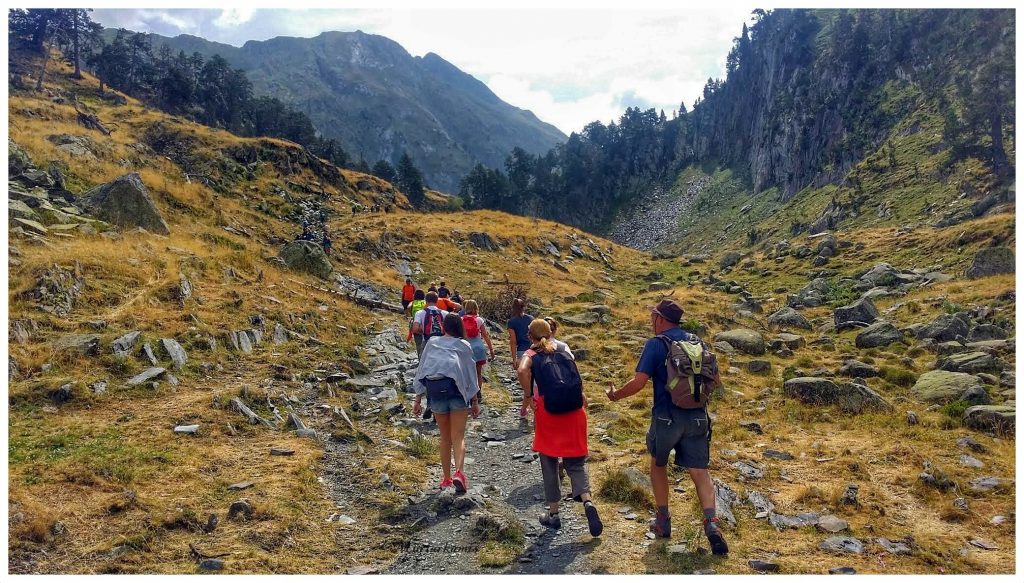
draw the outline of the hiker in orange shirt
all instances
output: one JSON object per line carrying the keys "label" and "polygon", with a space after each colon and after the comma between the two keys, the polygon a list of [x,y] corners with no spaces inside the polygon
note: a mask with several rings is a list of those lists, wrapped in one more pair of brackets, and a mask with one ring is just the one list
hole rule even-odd
{"label": "hiker in orange shirt", "polygon": [[409,304],[412,302],[415,296],[416,286],[412,283],[411,279],[407,277],[405,281],[405,284],[402,289],[402,302],[403,310],[408,311]]}

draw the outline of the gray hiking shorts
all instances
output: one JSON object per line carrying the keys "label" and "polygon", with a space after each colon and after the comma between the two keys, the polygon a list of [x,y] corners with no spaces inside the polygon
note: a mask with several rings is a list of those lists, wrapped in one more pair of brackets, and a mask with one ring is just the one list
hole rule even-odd
{"label": "gray hiking shorts", "polygon": [[682,409],[672,406],[665,410],[652,411],[652,418],[646,441],[649,454],[654,458],[657,466],[662,467],[667,465],[670,452],[675,451],[675,465],[688,468],[707,469],[710,459],[711,421],[705,409]]}

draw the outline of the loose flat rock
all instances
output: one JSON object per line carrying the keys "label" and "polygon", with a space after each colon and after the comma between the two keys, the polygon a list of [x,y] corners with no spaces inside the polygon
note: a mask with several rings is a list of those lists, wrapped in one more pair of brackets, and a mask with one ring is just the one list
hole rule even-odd
{"label": "loose flat rock", "polygon": [[174,433],[193,434],[197,433],[199,429],[199,425],[179,425],[174,428]]}
{"label": "loose flat rock", "polygon": [[1000,374],[1008,365],[999,358],[985,352],[966,352],[964,353],[950,355],[941,360],[939,364],[940,369],[953,372],[972,373],[979,373],[983,372]]}
{"label": "loose flat rock", "polygon": [[766,350],[766,343],[764,337],[759,333],[753,330],[741,328],[727,331],[716,334],[713,339],[717,342],[726,342],[734,348],[747,354],[757,356],[765,354]]}
{"label": "loose flat rock", "polygon": [[751,462],[741,461],[733,462],[732,466],[739,471],[744,478],[751,479],[759,479],[764,477],[765,469]]}
{"label": "loose flat rock", "polygon": [[842,566],[838,567],[833,567],[829,569],[829,574],[842,575],[851,575],[856,574],[856,570],[852,567],[846,566]]}
{"label": "loose flat rock", "polygon": [[815,526],[821,531],[831,533],[837,533],[848,529],[849,525],[847,521],[841,519],[834,515],[825,515],[820,518]]}
{"label": "loose flat rock", "polygon": [[779,572],[780,566],[776,563],[759,560],[749,560],[748,564],[753,570],[761,572]]}
{"label": "loose flat rock", "polygon": [[1000,548],[993,543],[985,539],[973,539],[969,541],[971,545],[984,550],[997,550]]}
{"label": "loose flat rock", "polygon": [[918,377],[910,392],[917,399],[925,403],[938,404],[943,404],[958,400],[964,400],[973,404],[989,404],[990,399],[976,376],[965,373],[936,370],[924,373]]}
{"label": "loose flat rock", "polygon": [[290,456],[294,454],[296,450],[284,448],[271,448],[270,452],[272,456]]}
{"label": "loose flat rock", "polygon": [[794,460],[794,456],[787,452],[775,450],[767,449],[761,454],[765,457],[784,461]]}
{"label": "loose flat rock", "polygon": [[903,541],[898,540],[894,541],[884,538],[879,538],[874,541],[887,552],[894,555],[908,555],[912,553],[912,549],[910,545]]}
{"label": "loose flat rock", "polygon": [[984,467],[984,463],[976,458],[972,456],[965,454],[961,454],[959,457],[959,463],[964,466],[968,467],[977,468],[979,469]]}
{"label": "loose flat rock", "polygon": [[970,489],[975,492],[988,492],[1000,488],[1004,486],[1004,481],[999,478],[991,476],[986,476],[970,481]]}
{"label": "loose flat rock", "polygon": [[855,345],[859,348],[863,349],[887,346],[903,339],[903,334],[891,323],[884,321],[877,321],[859,332],[855,339]]}
{"label": "loose flat rock", "polygon": [[852,554],[864,554],[864,543],[857,538],[840,536],[835,536],[828,538],[819,545],[820,549],[833,552]]}
{"label": "loose flat rock", "polygon": [[205,571],[219,571],[223,570],[225,565],[223,561],[219,559],[212,558],[208,558],[200,561],[198,568]]}
{"label": "loose flat rock", "polygon": [[763,429],[759,422],[753,421],[742,421],[739,423],[740,427],[741,427],[759,435],[763,434]]}
{"label": "loose flat rock", "polygon": [[165,368],[159,367],[150,367],[128,380],[127,383],[130,386],[135,386],[155,379],[163,375],[167,372]]}
{"label": "loose flat rock", "polygon": [[66,351],[71,351],[78,352],[85,355],[95,354],[98,348],[99,342],[99,336],[92,334],[72,334],[60,338],[53,343],[54,350],[59,352]]}

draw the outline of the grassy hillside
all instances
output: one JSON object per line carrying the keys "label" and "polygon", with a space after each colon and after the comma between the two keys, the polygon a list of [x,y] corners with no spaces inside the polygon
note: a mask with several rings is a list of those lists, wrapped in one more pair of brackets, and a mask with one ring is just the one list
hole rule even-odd
{"label": "grassy hillside", "polygon": [[[171,228],[167,238],[136,231],[9,236],[10,322],[31,320],[27,342],[11,341],[9,355],[18,366],[9,383],[9,568],[12,572],[85,573],[194,573],[200,556],[220,556],[231,573],[342,573],[355,565],[387,565],[418,528],[403,515],[408,498],[428,489],[434,436],[419,448],[410,428],[370,411],[355,417],[355,432],[332,408],[354,412],[355,388],[336,389],[319,380],[336,371],[352,374],[372,357],[362,346],[371,333],[406,323],[399,315],[366,309],[321,288],[330,284],[282,268],[273,258],[300,230],[295,220],[309,207],[326,211],[335,271],[397,291],[402,278],[395,266],[407,261],[421,284],[443,277],[466,298],[492,295],[494,278],[525,282],[541,316],[575,317],[599,303],[611,311],[607,325],[565,325],[559,336],[588,355],[580,364],[589,401],[591,479],[607,521],[602,541],[587,547],[594,573],[678,573],[713,567],[717,573],[750,573],[748,559],[773,559],[788,573],[821,573],[842,563],[862,573],[1005,573],[1014,569],[1015,442],[964,428],[955,411],[915,403],[907,380],[933,368],[936,356],[908,342],[865,351],[853,347],[854,332],[828,332],[829,306],[803,311],[821,332],[800,332],[809,341],[827,335],[834,345],[806,346],[789,358],[768,354],[768,375],[747,372],[748,357],[720,355],[726,387],[713,405],[712,473],[743,497],[747,488],[763,492],[785,513],[828,510],[849,521],[853,535],[865,540],[913,538],[913,553],[834,556],[817,548],[824,536],[812,527],[778,533],[747,506],[734,507],[738,525],[725,531],[733,551],[725,560],[694,552],[673,555],[661,540],[644,547],[643,520],[627,521],[615,512],[623,504],[645,512],[645,501],[615,487],[625,467],[645,471],[650,389],[628,401],[609,403],[602,395],[606,383],[629,379],[649,330],[647,306],[671,292],[710,335],[742,325],[767,332],[763,314],[744,318],[731,307],[737,298],[700,282],[719,267],[716,254],[704,265],[661,260],[561,225],[489,211],[429,213],[353,213],[351,207],[405,200],[378,179],[343,171],[344,181],[285,141],[242,139],[146,110],[133,101],[115,107],[96,97],[94,78],[76,84],[55,68],[44,93],[11,92],[9,133],[41,169],[58,160],[74,194],[128,172],[138,170]],[[957,279],[875,302],[899,326],[928,321],[953,307],[990,306],[1012,331],[1014,278],[1006,274],[967,282],[960,276],[976,251],[995,242],[1014,247],[1015,217],[1001,213],[963,226],[904,233],[887,224],[867,225],[840,236],[851,242],[827,265],[839,278],[887,261],[901,268],[936,265]],[[805,406],[780,392],[786,368],[837,368],[848,354],[892,371],[868,382],[896,407],[892,412],[850,416],[835,408]],[[768,315],[807,282],[808,262],[755,251],[726,276],[761,300]],[[177,385],[127,387],[125,381],[148,365],[110,355],[110,341],[135,329],[149,342],[175,337],[189,353]],[[55,264],[73,271],[76,263],[86,284],[68,317],[43,312],[28,293]],[[263,416],[288,409],[292,397],[317,404],[307,419],[324,441],[250,424],[227,405],[238,396]],[[280,345],[265,342],[248,355],[224,347],[223,331],[250,328],[256,314],[303,335]],[[671,473],[683,492],[671,494],[677,542],[702,545],[696,499],[684,472]],[[79,332],[100,335],[100,356],[81,356],[56,349],[54,341]],[[66,155],[47,136],[66,133],[89,138],[96,160]],[[944,470],[959,486],[950,492],[935,491],[917,480],[925,459]],[[968,435],[984,445],[984,470],[960,465],[957,439]],[[116,130],[109,136],[78,126],[70,95]],[[745,458],[766,463],[765,478],[745,484],[731,464]],[[984,474],[1006,478],[1010,485],[986,494],[969,493],[966,483]],[[500,411],[515,406],[490,374],[488,407]],[[850,481],[860,484],[860,507],[838,506],[836,500]],[[253,506],[248,520],[227,519],[228,507],[243,497]],[[786,450],[796,458],[785,463],[763,459],[764,448]],[[475,248],[468,236],[485,232],[500,250]],[[360,517],[351,526],[325,520],[338,511]],[[59,405],[53,395],[70,382],[72,399]],[[173,427],[199,423],[198,435],[177,435]],[[183,275],[195,290],[183,301],[177,290]],[[985,551],[966,544],[983,537],[999,548]],[[759,436],[739,425],[752,418],[765,429]],[[559,266],[544,249],[549,241],[560,249]],[[251,169],[238,151],[261,153]],[[220,517],[215,531],[204,532],[210,513]],[[908,427],[905,411],[914,409],[921,423]],[[292,456],[271,456],[271,447],[295,450]],[[956,510],[953,499],[967,497],[970,510]],[[668,291],[646,291],[654,280],[668,284]],[[255,484],[239,492],[227,487],[246,480]],[[589,256],[570,260],[573,243]],[[338,483],[357,495],[339,498]],[[994,515],[1011,517],[999,526],[989,523]],[[801,234],[792,245],[816,245]],[[105,393],[91,387],[106,380]]]}

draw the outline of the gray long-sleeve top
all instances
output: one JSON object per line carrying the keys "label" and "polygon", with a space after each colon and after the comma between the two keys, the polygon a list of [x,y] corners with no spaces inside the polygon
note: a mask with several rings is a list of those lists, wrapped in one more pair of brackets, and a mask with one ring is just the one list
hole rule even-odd
{"label": "gray long-sleeve top", "polygon": [[448,377],[453,379],[467,403],[479,392],[475,361],[470,344],[465,340],[449,336],[431,337],[424,346],[413,384],[414,391],[418,395],[427,392],[422,380],[428,377]]}

